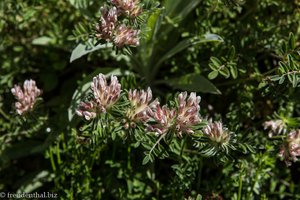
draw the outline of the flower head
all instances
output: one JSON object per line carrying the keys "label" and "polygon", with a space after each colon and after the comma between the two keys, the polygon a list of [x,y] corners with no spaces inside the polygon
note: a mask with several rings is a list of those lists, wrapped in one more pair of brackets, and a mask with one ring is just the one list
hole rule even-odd
{"label": "flower head", "polygon": [[87,102],[80,102],[79,107],[76,111],[76,114],[79,116],[83,117],[87,120],[89,120],[96,117],[97,109],[95,102],[91,101]]}
{"label": "flower head", "polygon": [[187,100],[187,92],[184,92],[179,94],[178,99],[179,106],[178,110],[178,114],[176,122],[176,128],[180,137],[182,134],[182,132],[189,133],[194,133],[192,129],[191,130],[191,126],[195,125],[201,122],[201,119],[199,114],[200,108],[199,104],[201,99],[200,96],[196,96],[196,93],[192,92],[188,98]]}
{"label": "flower head", "polygon": [[116,31],[115,34],[114,42],[117,47],[122,47],[125,45],[138,46],[139,44],[139,36],[140,30],[135,30],[122,24],[122,25],[119,26]]}
{"label": "flower head", "polygon": [[133,121],[141,121],[146,122],[149,118],[148,112],[157,105],[159,104],[158,100],[157,99],[155,100],[151,103],[150,102],[152,99],[152,92],[150,88],[148,87],[147,91],[141,90],[140,91],[135,89],[136,90],[129,90],[128,97],[129,100],[131,104],[131,108],[128,110],[127,115],[128,118]]}
{"label": "flower head", "polygon": [[273,137],[271,136],[276,135],[283,133],[287,132],[286,131],[286,127],[285,124],[283,120],[271,120],[269,121],[265,121],[263,125],[265,130],[268,129],[270,129],[269,133],[269,137]]}
{"label": "flower head", "polygon": [[204,134],[206,134],[210,139],[213,142],[221,145],[226,144],[229,142],[230,138],[230,132],[224,127],[223,126],[222,122],[212,122],[206,126],[203,130]]}
{"label": "flower head", "polygon": [[91,85],[91,88],[93,92],[95,102],[97,103],[97,107],[98,107],[100,111],[104,112],[114,104],[119,99],[121,91],[121,85],[120,85],[116,76],[111,76],[110,84],[108,85],[106,78],[103,74],[99,74],[99,75],[93,78],[93,81]]}
{"label": "flower head", "polygon": [[291,165],[290,159],[291,160],[294,162],[297,161],[299,156],[300,156],[300,129],[297,130],[295,130],[289,133],[287,138],[286,143],[288,145],[283,145],[280,151],[279,156],[284,158],[286,163],[288,166]]}
{"label": "flower head", "polygon": [[114,32],[116,28],[117,21],[117,17],[118,15],[116,7],[113,7],[109,9],[106,7],[101,7],[101,13],[102,15],[100,21],[96,26],[95,28],[97,33],[96,32],[96,37],[103,39],[107,41],[111,41],[113,40]]}
{"label": "flower head", "polygon": [[32,110],[36,101],[37,97],[41,95],[41,90],[37,88],[36,83],[35,81],[30,79],[31,80],[25,80],[25,81],[23,85],[23,91],[20,86],[16,85],[11,90],[12,93],[15,97],[17,101],[15,104],[15,106],[16,110],[19,115],[22,115],[31,110]]}
{"label": "flower head", "polygon": [[139,0],[111,0],[111,3],[115,5],[120,11],[133,18],[137,17],[142,11],[141,7],[139,5]]}
{"label": "flower head", "polygon": [[147,129],[148,131],[152,131],[157,133],[159,135],[164,134],[174,125],[176,117],[176,111],[175,109],[171,109],[169,108],[165,105],[162,107],[161,108],[159,104],[156,104],[154,108],[148,111],[148,115],[154,120],[154,124],[148,124]]}

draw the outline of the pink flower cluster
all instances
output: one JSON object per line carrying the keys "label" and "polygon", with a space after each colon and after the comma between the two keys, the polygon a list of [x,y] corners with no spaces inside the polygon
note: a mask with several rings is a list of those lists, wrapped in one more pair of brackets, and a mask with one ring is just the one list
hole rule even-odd
{"label": "pink flower cluster", "polygon": [[[200,97],[195,95],[197,93],[191,93],[188,98],[187,92],[180,93],[177,98],[178,106],[179,107],[171,108],[165,105],[161,107],[157,99],[152,102],[152,91],[148,86],[147,90],[129,90],[128,95],[129,107],[125,110],[124,115],[123,123],[126,130],[130,126],[133,128],[140,122],[146,125],[148,131],[154,132],[158,135],[166,134],[169,131],[174,131],[178,137],[181,137],[183,133],[190,134],[194,133],[192,126],[196,125],[202,121],[199,114],[200,108],[199,104],[200,102]],[[111,77],[110,85],[108,84],[104,75],[100,73],[98,76],[94,77],[91,86],[93,96],[91,100],[87,102],[81,102],[76,112],[79,116],[83,117],[87,120],[90,120],[96,117],[98,113],[104,113],[118,101],[121,93],[121,86],[115,76]]]}
{"label": "pink flower cluster", "polygon": [[138,36],[140,32],[140,30],[135,30],[122,24],[117,29],[115,35],[114,42],[117,47],[122,47],[126,45],[134,46],[138,46],[139,44],[139,38]]}
{"label": "pink flower cluster", "polygon": [[199,114],[200,108],[199,104],[200,102],[200,97],[195,95],[197,94],[192,92],[187,100],[187,91],[179,94],[178,98],[179,108],[170,108],[165,105],[162,107],[157,104],[154,109],[151,110],[148,114],[155,122],[154,124],[148,125],[147,129],[150,131],[155,131],[158,135],[163,134],[170,130],[174,130],[177,136],[182,137],[182,134],[185,133],[189,134],[194,133],[192,126],[196,125],[202,121]]}
{"label": "pink flower cluster", "polygon": [[129,16],[133,18],[139,16],[142,11],[141,7],[138,5],[140,4],[139,0],[111,0],[111,3],[117,6],[118,10],[123,13],[124,13]]}
{"label": "pink flower cluster", "polygon": [[147,130],[150,131],[154,132],[158,135],[160,135],[164,134],[174,126],[176,117],[176,109],[171,109],[166,105],[165,104],[162,108],[159,104],[155,106],[154,109],[149,112],[149,116],[155,121],[155,124],[149,125],[147,126]]}
{"label": "pink flower cluster", "polygon": [[224,127],[223,126],[222,122],[211,122],[203,129],[203,133],[207,135],[210,139],[211,141],[221,145],[226,144],[230,141],[230,134],[228,130]]}
{"label": "pink flower cluster", "polygon": [[95,27],[97,34],[96,32],[96,37],[101,38],[107,41],[111,41],[111,38],[113,38],[117,23],[117,16],[118,16],[116,7],[111,7],[113,8],[109,9],[106,7],[101,7],[101,16],[100,23],[96,24],[96,27]]}
{"label": "pink flower cluster", "polygon": [[197,124],[201,122],[200,116],[199,114],[200,108],[199,104],[201,99],[200,96],[196,96],[196,93],[192,92],[187,100],[187,92],[184,92],[179,94],[178,99],[179,106],[178,111],[177,121],[176,128],[177,129],[179,134],[181,135],[181,132],[192,133],[193,133],[193,131],[190,127]]}
{"label": "pink flower cluster", "polygon": [[117,77],[113,76],[111,76],[110,84],[108,84],[106,78],[103,74],[100,74],[93,78],[93,81],[91,85],[91,89],[93,93],[93,97],[90,101],[86,102],[82,102],[79,104],[79,108],[76,110],[76,114],[88,120],[95,118],[98,112],[105,112],[119,99],[121,91],[121,86],[118,81]]}
{"label": "pink flower cluster", "polygon": [[296,130],[295,130],[289,133],[286,141],[286,145],[283,145],[280,151],[279,156],[285,159],[286,164],[289,166],[291,165],[290,159],[291,160],[294,162],[297,161],[299,156],[300,156],[300,129]]}
{"label": "pink flower cluster", "polygon": [[16,111],[19,115],[23,115],[29,111],[32,110],[37,99],[37,97],[41,95],[41,90],[37,88],[36,83],[35,81],[30,79],[31,80],[25,80],[24,84],[23,85],[23,91],[20,86],[16,85],[11,90],[12,93],[15,97],[17,101],[15,104]]}
{"label": "pink flower cluster", "polygon": [[141,10],[137,10],[135,1],[111,1],[119,8],[113,7],[109,8],[107,7],[101,7],[101,16],[100,21],[95,27],[96,33],[96,37],[103,39],[109,42],[113,42],[116,46],[120,48],[126,45],[135,46],[139,46],[139,37],[140,31],[119,23],[118,19],[118,15],[123,12],[127,13],[127,11],[133,15],[138,15]]}
{"label": "pink flower cluster", "polygon": [[159,104],[158,100],[156,98],[153,102],[149,103],[152,99],[152,92],[150,88],[148,87],[147,91],[141,90],[129,90],[128,94],[128,98],[130,102],[131,106],[128,110],[126,115],[129,120],[139,122],[137,121],[145,122],[149,120],[149,116],[148,114],[155,106]]}

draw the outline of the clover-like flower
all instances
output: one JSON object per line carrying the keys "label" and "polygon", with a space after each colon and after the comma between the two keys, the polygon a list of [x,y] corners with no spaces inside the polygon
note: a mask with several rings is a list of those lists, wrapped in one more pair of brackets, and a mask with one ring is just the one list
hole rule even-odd
{"label": "clover-like flower", "polygon": [[108,85],[106,78],[103,74],[100,74],[93,78],[93,81],[91,85],[92,92],[93,90],[94,99],[97,104],[97,106],[101,112],[105,112],[119,99],[121,91],[121,83],[120,85],[116,76],[111,76],[110,84]]}
{"label": "clover-like flower", "polygon": [[142,11],[141,7],[139,5],[139,0],[111,0],[111,3],[115,5],[120,11],[133,18],[139,16]]}
{"label": "clover-like flower", "polygon": [[286,145],[283,145],[280,151],[279,156],[284,158],[286,163],[288,166],[291,165],[290,159],[291,160],[294,162],[297,161],[299,156],[300,156],[300,129],[292,131],[288,134],[286,142]]}
{"label": "clover-like flower", "polygon": [[191,128],[191,126],[195,125],[201,122],[200,113],[199,115],[200,108],[199,104],[201,99],[200,96],[196,96],[196,93],[192,92],[188,98],[187,100],[187,92],[184,92],[179,94],[178,99],[179,106],[178,110],[178,114],[176,122],[176,128],[179,136],[182,136],[182,133],[194,133],[194,132]]}
{"label": "clover-like flower", "polygon": [[87,102],[80,102],[79,107],[76,111],[76,114],[81,117],[83,117],[87,120],[90,120],[96,117],[97,113],[97,106],[95,102],[91,101]]}
{"label": "clover-like flower", "polygon": [[127,112],[127,116],[129,120],[134,121],[140,121],[145,122],[150,118],[148,114],[149,110],[156,107],[159,103],[157,99],[155,100],[151,103],[150,102],[152,99],[152,92],[150,88],[148,87],[147,91],[141,90],[129,90],[128,94],[128,98],[130,102],[131,106]]}
{"label": "clover-like flower", "polygon": [[264,122],[264,124],[263,125],[265,130],[268,129],[270,129],[268,136],[271,137],[274,135],[283,134],[286,132],[286,126],[283,120],[271,120]]}
{"label": "clover-like flower", "polygon": [[211,122],[203,129],[203,133],[207,135],[212,142],[217,144],[220,145],[226,145],[230,140],[230,133],[228,129],[224,127],[223,126],[222,122]]}
{"label": "clover-like flower", "polygon": [[114,34],[117,24],[117,17],[118,15],[116,6],[109,9],[106,7],[101,7],[101,14],[100,22],[96,24],[95,31],[96,29],[96,37],[103,39],[107,41],[112,41],[114,36]]}
{"label": "clover-like flower", "polygon": [[22,115],[33,109],[35,102],[36,104],[37,97],[41,95],[41,90],[37,88],[36,83],[35,81],[30,79],[31,80],[25,80],[25,81],[23,85],[23,91],[20,86],[16,85],[11,90],[12,93],[15,97],[17,101],[15,104],[16,112],[20,115]]}
{"label": "clover-like flower", "polygon": [[154,108],[148,111],[148,115],[152,118],[154,122],[153,124],[149,123],[147,127],[148,132],[149,131],[156,132],[157,135],[161,135],[167,133],[168,130],[175,124],[176,118],[176,109],[171,109],[167,106],[165,104],[162,108],[158,103]]}
{"label": "clover-like flower", "polygon": [[124,45],[137,46],[139,45],[139,36],[140,30],[135,30],[130,27],[128,27],[122,24],[117,28],[115,33],[114,44],[118,47],[123,47]]}

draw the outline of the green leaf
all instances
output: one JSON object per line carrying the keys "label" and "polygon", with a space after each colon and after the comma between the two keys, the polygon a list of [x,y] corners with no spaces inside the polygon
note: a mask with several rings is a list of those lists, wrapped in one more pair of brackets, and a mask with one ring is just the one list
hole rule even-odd
{"label": "green leaf", "polygon": [[295,38],[293,33],[290,33],[289,35],[289,39],[288,43],[289,47],[290,50],[294,50],[295,49],[295,45],[296,41],[295,43]]}
{"label": "green leaf", "polygon": [[202,197],[199,193],[196,198],[196,200],[202,200]]}
{"label": "green leaf", "polygon": [[173,79],[166,81],[166,83],[175,88],[188,91],[191,92],[199,92],[217,94],[221,94],[221,93],[211,82],[201,75],[197,74],[188,74],[179,78]]}
{"label": "green leaf", "polygon": [[279,80],[279,84],[282,84],[285,80],[285,76],[281,76],[281,78]]}
{"label": "green leaf", "polygon": [[288,57],[288,63],[289,67],[288,65],[289,69],[293,70],[297,69],[295,66],[292,56],[289,54]]}
{"label": "green leaf", "polygon": [[209,66],[212,70],[217,71],[220,69],[212,63],[209,63]]}
{"label": "green leaf", "polygon": [[51,43],[53,43],[53,39],[49,37],[45,36],[40,37],[36,38],[32,41],[33,46],[34,45],[47,45]]}
{"label": "green leaf", "polygon": [[285,54],[287,53],[288,49],[286,42],[283,42],[281,48],[282,53]]}
{"label": "green leaf", "polygon": [[142,163],[142,165],[146,165],[150,160],[150,156],[148,155],[146,155],[143,160]]}
{"label": "green leaf", "polygon": [[226,78],[229,78],[230,77],[230,73],[227,67],[226,66],[222,67],[222,69],[218,72]]}
{"label": "green leaf", "polygon": [[219,67],[223,64],[222,63],[219,59],[215,57],[211,57],[210,59],[213,64],[217,67]]}
{"label": "green leaf", "polygon": [[219,72],[217,71],[213,71],[208,74],[208,78],[212,80],[213,79],[214,79],[218,76]]}
{"label": "green leaf", "polygon": [[231,74],[234,79],[236,79],[238,75],[238,71],[236,66],[234,65],[229,65]]}
{"label": "green leaf", "polygon": [[68,0],[71,5],[78,9],[85,9],[94,1],[88,0]]}
{"label": "green leaf", "polygon": [[233,46],[232,45],[228,53],[228,58],[229,60],[233,60],[235,56],[236,52],[235,51],[235,47]]}
{"label": "green leaf", "polygon": [[277,81],[281,79],[281,76],[277,75],[273,75],[275,76],[271,76],[270,79],[273,81]]}
{"label": "green leaf", "polygon": [[196,37],[192,38],[188,38],[184,40],[183,40],[170,50],[164,55],[161,58],[155,65],[152,70],[152,77],[155,76],[162,63],[173,56],[191,46],[197,45],[202,43],[213,42],[223,42],[223,40],[220,36],[213,34],[207,34],[202,38]]}
{"label": "green leaf", "polygon": [[294,88],[297,87],[298,80],[296,75],[295,72],[292,76],[292,84]]}
{"label": "green leaf", "polygon": [[209,33],[208,33],[204,35],[205,39],[206,42],[210,41],[211,42],[224,42],[223,38],[220,36],[215,34]]}
{"label": "green leaf", "polygon": [[86,45],[79,43],[81,44],[78,44],[76,48],[73,50],[70,58],[70,62],[72,62],[77,59],[87,54],[95,51],[100,49],[111,48],[112,46],[112,44],[110,43],[105,44],[101,44],[94,46],[90,47]]}

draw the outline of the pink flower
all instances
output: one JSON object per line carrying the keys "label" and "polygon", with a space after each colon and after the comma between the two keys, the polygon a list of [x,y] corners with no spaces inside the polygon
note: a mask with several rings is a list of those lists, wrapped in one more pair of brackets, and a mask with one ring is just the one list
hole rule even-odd
{"label": "pink flower", "polygon": [[87,120],[89,120],[96,117],[97,112],[97,108],[95,104],[95,102],[91,101],[89,102],[80,102],[79,107],[76,111],[76,114],[79,116],[83,117]]}
{"label": "pink flower", "polygon": [[118,15],[116,7],[112,7],[109,11],[107,7],[101,7],[101,13],[102,15],[100,21],[96,26],[95,28],[97,33],[96,36],[97,37],[101,38],[107,41],[112,41],[113,39],[114,33],[116,28],[117,18]]}
{"label": "pink flower", "polygon": [[222,122],[212,122],[206,126],[203,130],[203,133],[207,135],[213,143],[214,142],[223,145],[228,143],[230,139],[230,135],[229,131],[225,128],[223,126]]}
{"label": "pink flower", "polygon": [[157,132],[156,133],[157,135],[161,135],[167,133],[168,130],[175,124],[176,118],[176,109],[171,109],[169,108],[165,105],[161,108],[159,104],[157,104],[153,109],[148,111],[148,115],[156,122],[153,124],[148,124],[147,129],[149,131]]}
{"label": "pink flower", "polygon": [[120,25],[117,29],[115,33],[115,35],[114,42],[117,47],[122,47],[125,45],[138,46],[139,44],[139,38],[138,36],[140,32],[139,30],[135,30],[131,28],[124,25]]}
{"label": "pink flower", "polygon": [[37,88],[36,83],[35,81],[30,79],[31,80],[25,80],[25,81],[23,85],[23,91],[20,86],[16,85],[11,90],[12,94],[14,95],[17,100],[16,104],[15,102],[15,107],[18,114],[21,115],[22,115],[31,110],[32,110],[36,101],[37,97],[41,95],[41,90]]}
{"label": "pink flower", "polygon": [[119,10],[129,16],[134,18],[138,16],[142,11],[138,4],[139,4],[139,0],[111,0],[111,3],[115,5]]}
{"label": "pink flower", "polygon": [[200,96],[196,96],[196,93],[191,93],[187,99],[187,91],[179,94],[178,98],[179,108],[168,108],[166,105],[161,108],[158,104],[151,108],[148,112],[149,117],[153,119],[154,124],[148,125],[147,129],[150,131],[154,131],[159,134],[163,134],[170,130],[174,131],[178,137],[182,137],[183,133],[189,134],[195,132],[192,130],[192,126],[196,125],[202,121],[199,114],[200,106],[199,107],[200,100]]}
{"label": "pink flower", "polygon": [[189,133],[194,133],[192,129],[191,130],[191,126],[195,125],[201,122],[201,119],[199,114],[200,108],[199,104],[201,99],[200,96],[196,96],[196,93],[192,92],[187,100],[186,101],[187,96],[187,92],[184,92],[179,94],[178,99],[179,106],[178,110],[178,114],[176,124],[176,128],[180,137],[182,134],[182,132]]}
{"label": "pink flower", "polygon": [[289,133],[286,142],[286,146],[284,145],[282,146],[280,151],[279,156],[284,158],[287,165],[290,166],[291,164],[290,160],[294,161],[293,162],[297,161],[299,156],[300,156],[300,129],[296,130],[295,130]]}
{"label": "pink flower", "polygon": [[79,108],[76,110],[76,114],[88,120],[95,118],[98,112],[107,112],[107,108],[108,109],[116,103],[120,96],[121,90],[121,85],[120,85],[116,76],[111,76],[110,84],[108,84],[106,78],[103,74],[99,74],[93,78],[93,82],[91,83],[91,87],[93,94],[93,96],[91,100],[87,102],[82,102],[79,104]]}
{"label": "pink flower", "polygon": [[147,91],[141,90],[140,91],[135,89],[136,90],[129,90],[128,96],[129,102],[130,100],[131,108],[128,110],[127,115],[128,119],[132,121],[139,121],[146,122],[149,118],[148,112],[157,105],[159,104],[158,100],[157,99],[155,100],[151,103],[150,102],[152,99],[152,92],[150,88],[148,87]]}
{"label": "pink flower", "polygon": [[97,104],[97,106],[101,112],[105,112],[109,108],[119,99],[121,91],[121,85],[120,85],[116,76],[111,76],[110,84],[107,83],[106,78],[103,74],[99,74],[99,75],[93,78],[93,81],[91,85],[91,89],[92,89],[95,101]]}

